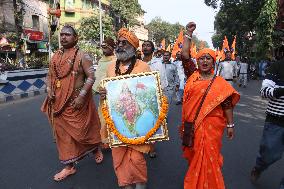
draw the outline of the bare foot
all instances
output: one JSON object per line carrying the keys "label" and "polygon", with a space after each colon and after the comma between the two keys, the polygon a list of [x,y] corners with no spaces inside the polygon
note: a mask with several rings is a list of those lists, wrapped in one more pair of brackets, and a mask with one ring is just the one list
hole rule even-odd
{"label": "bare foot", "polygon": [[94,158],[97,164],[100,164],[103,160],[104,157],[102,152],[101,149],[102,148],[98,148],[96,152],[94,154]]}
{"label": "bare foot", "polygon": [[63,169],[58,173],[54,175],[54,180],[57,181],[61,181],[68,177],[68,176],[72,175],[76,173],[76,171],[75,167],[71,167],[70,169],[65,167],[64,169]]}

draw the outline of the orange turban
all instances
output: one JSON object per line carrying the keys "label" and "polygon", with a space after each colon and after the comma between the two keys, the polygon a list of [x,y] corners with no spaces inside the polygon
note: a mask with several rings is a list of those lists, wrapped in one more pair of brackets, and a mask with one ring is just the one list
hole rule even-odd
{"label": "orange turban", "polygon": [[209,54],[214,60],[215,63],[216,61],[216,55],[214,50],[207,48],[205,48],[201,50],[197,53],[196,58],[197,59],[198,59],[205,54]]}
{"label": "orange turban", "polygon": [[137,49],[139,46],[139,40],[136,35],[127,29],[125,28],[121,28],[118,32],[118,38],[122,37],[126,39],[129,43]]}

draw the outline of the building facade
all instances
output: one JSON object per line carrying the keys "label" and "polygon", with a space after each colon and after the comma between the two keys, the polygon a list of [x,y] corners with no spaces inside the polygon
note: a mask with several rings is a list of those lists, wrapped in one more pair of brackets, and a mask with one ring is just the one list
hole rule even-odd
{"label": "building facade", "polygon": [[[89,17],[93,15],[94,14],[94,10],[99,10],[99,1],[97,0],[60,0],[61,13],[60,22],[61,25],[68,24],[78,27],[80,24],[80,20],[85,17]],[[103,12],[104,11],[108,11],[110,3],[109,0],[101,0],[101,4]]]}
{"label": "building facade", "polygon": [[[24,42],[24,46],[23,52],[29,54],[35,52],[35,53],[40,52],[47,52],[46,48],[48,40],[48,16],[47,12],[48,6],[48,2],[43,0],[42,1],[38,0],[18,0],[17,4],[19,8],[18,9],[22,8],[22,23],[16,23],[21,26],[22,30],[21,38]],[[13,35],[10,34],[13,33],[16,35],[15,15],[13,1],[11,0],[0,0],[0,33],[1,37],[7,37],[9,41],[13,46],[13,39],[9,37]]]}
{"label": "building facade", "polygon": [[138,38],[140,42],[139,44],[140,48],[140,50],[142,50],[141,47],[143,42],[147,40],[148,40],[148,36],[149,32],[148,31],[145,27],[145,22],[144,15],[142,15],[138,17],[137,20],[138,21],[136,25],[130,28],[130,32],[131,30]]}

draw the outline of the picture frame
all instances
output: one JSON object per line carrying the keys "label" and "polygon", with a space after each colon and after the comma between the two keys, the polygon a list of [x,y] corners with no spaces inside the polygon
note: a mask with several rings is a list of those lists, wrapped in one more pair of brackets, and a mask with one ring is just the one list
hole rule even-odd
{"label": "picture frame", "polygon": [[[146,144],[158,141],[169,140],[166,118],[164,117],[163,121],[159,121],[160,116],[164,109],[164,101],[163,99],[160,81],[160,74],[156,71],[153,72],[148,72],[136,74],[125,75],[103,79],[101,83],[101,86],[106,89],[107,93],[106,98],[103,102],[106,108],[108,114],[111,119],[113,124],[107,124],[107,127],[110,147],[114,147],[132,145],[132,143],[124,142],[120,140],[122,135],[127,140],[137,141],[143,139],[146,135],[149,136],[149,132],[157,125],[161,126],[145,141]],[[118,134],[116,136],[110,127],[110,125],[114,126],[116,131]]]}

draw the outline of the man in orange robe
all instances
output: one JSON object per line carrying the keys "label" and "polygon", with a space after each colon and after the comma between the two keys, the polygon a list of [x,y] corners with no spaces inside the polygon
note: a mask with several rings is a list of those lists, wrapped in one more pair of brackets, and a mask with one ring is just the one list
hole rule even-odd
{"label": "man in orange robe", "polygon": [[[193,146],[183,146],[184,156],[188,161],[189,168],[184,179],[184,189],[224,189],[225,186],[221,170],[223,163],[223,158],[221,154],[222,139],[224,131],[227,125],[227,135],[229,139],[233,139],[234,135],[233,112],[233,108],[239,100],[240,96],[232,86],[225,80],[221,77],[217,76],[214,81],[206,96],[196,120],[194,120],[200,104],[205,92],[214,76],[213,67],[216,60],[216,56],[214,51],[210,49],[203,49],[197,53],[198,69],[193,72],[188,79],[185,87],[182,114],[182,125],[181,134],[183,131],[185,123],[190,122],[194,122],[194,141]],[[190,23],[188,24],[182,52],[185,59],[183,60],[188,60],[192,34],[196,27],[195,23]],[[188,65],[189,61],[183,63]],[[194,66],[188,66],[189,69]]]}
{"label": "man in orange robe", "polygon": [[103,157],[102,153],[98,147],[101,142],[100,131],[100,124],[97,112],[94,103],[91,88],[94,82],[94,69],[90,57],[84,53],[76,46],[78,39],[75,29],[70,26],[64,26],[61,31],[60,36],[61,44],[63,47],[55,53],[50,62],[49,71],[47,81],[47,89],[48,95],[42,107],[42,111],[46,113],[52,126],[53,132],[55,138],[60,160],[65,166],[62,170],[54,176],[54,180],[60,181],[71,175],[76,173],[74,163],[82,158],[90,152],[94,152],[97,163],[101,162]]}
{"label": "man in orange robe", "polygon": [[[145,159],[143,153],[148,153],[150,150],[150,145],[145,144],[143,145],[133,145],[122,147],[116,147],[112,149],[112,153],[114,169],[117,177],[119,186],[125,189],[145,189],[147,181],[147,167]],[[139,46],[139,41],[137,37],[131,32],[124,28],[122,28],[118,33],[118,37],[116,53],[117,61],[109,66],[107,70],[107,77],[114,77],[120,75],[131,74],[135,74],[145,72],[151,72],[150,67],[144,62],[140,60],[136,59],[135,54],[136,50]],[[100,92],[102,98],[105,98],[106,91],[102,88]]]}

